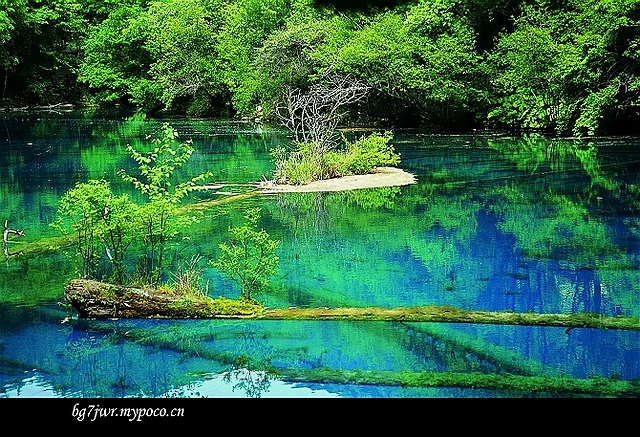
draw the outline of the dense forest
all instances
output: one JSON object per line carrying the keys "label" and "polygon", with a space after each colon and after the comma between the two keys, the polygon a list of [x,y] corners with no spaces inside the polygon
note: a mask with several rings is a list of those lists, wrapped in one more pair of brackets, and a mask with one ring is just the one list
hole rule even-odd
{"label": "dense forest", "polygon": [[163,111],[192,116],[258,118],[276,121],[278,110],[312,91],[329,93],[343,81],[361,84],[367,95],[346,104],[344,122],[432,128],[445,130],[488,129],[537,130],[570,135],[587,135],[637,132],[640,119],[640,0],[425,0],[350,2],[310,0],[0,0],[0,103],[5,109],[62,103],[130,106],[149,114]]}

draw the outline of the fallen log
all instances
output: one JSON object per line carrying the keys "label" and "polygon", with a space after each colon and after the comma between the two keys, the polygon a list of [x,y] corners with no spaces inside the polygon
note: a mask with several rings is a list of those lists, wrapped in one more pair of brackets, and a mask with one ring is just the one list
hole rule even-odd
{"label": "fallen log", "polygon": [[65,289],[65,299],[78,311],[78,315],[83,318],[220,318],[240,318],[254,315],[264,310],[261,305],[250,302],[221,298],[214,299],[200,294],[192,293],[184,294],[171,289],[150,289],[122,286],[90,280],[76,279],[69,282]]}
{"label": "fallen log", "polygon": [[586,328],[632,330],[640,330],[640,322],[638,318],[609,316],[589,313],[557,314],[516,313],[508,311],[489,311],[467,310],[446,306],[432,306],[385,308],[377,307],[355,308],[301,308],[265,309],[257,303],[223,298],[214,299],[200,295],[185,296],[168,291],[144,289],[114,285],[94,281],[77,279],[70,282],[65,289],[65,297],[83,318],[233,318],[271,320],[338,320],[361,321],[438,322],[542,326],[567,327],[567,333],[573,328]]}

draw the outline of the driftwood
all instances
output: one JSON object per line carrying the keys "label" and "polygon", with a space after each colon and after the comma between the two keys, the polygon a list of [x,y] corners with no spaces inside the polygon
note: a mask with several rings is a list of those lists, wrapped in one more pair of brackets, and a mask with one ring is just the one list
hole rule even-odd
{"label": "driftwood", "polygon": [[386,308],[375,307],[357,308],[306,308],[264,309],[259,305],[252,303],[243,303],[230,299],[213,299],[202,296],[189,298],[168,292],[112,285],[94,281],[77,279],[70,282],[65,290],[65,297],[79,313],[80,317],[89,318],[247,318],[266,320],[339,320],[362,321],[437,322],[544,326],[565,327],[567,334],[573,328],[587,328],[633,330],[640,330],[640,321],[636,318],[608,316],[588,313],[566,314],[544,314],[465,310],[447,306],[433,306]]}
{"label": "driftwood", "polygon": [[7,112],[18,112],[41,111],[45,111],[58,112],[58,110],[69,111],[75,109],[75,105],[68,103],[56,103],[58,104],[46,105],[33,106],[11,107],[7,107],[3,109]]}
{"label": "driftwood", "polygon": [[19,255],[23,252],[19,251],[21,252],[10,253],[8,249],[9,235],[12,234],[19,236],[25,236],[24,231],[19,229],[8,229],[8,220],[5,220],[4,226],[3,239],[3,250],[6,258],[9,258],[10,256]]}

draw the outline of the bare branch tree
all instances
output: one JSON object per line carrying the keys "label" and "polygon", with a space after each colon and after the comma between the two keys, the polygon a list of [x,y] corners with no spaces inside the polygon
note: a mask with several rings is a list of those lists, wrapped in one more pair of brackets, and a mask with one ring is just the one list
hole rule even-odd
{"label": "bare branch tree", "polygon": [[282,102],[276,104],[275,112],[281,123],[294,133],[296,142],[315,143],[321,153],[326,152],[336,146],[336,128],[346,114],[345,107],[359,101],[365,97],[370,87],[353,76],[327,72],[322,75],[317,82],[306,91],[297,88],[287,87],[282,94]]}

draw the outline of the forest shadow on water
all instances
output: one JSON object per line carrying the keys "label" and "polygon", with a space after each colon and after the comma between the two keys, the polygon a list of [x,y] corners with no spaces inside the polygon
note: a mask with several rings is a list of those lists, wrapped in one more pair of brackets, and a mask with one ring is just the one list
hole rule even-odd
{"label": "forest shadow on water", "polygon": [[[438,135],[412,130],[395,130],[392,143],[401,156],[400,168],[417,176],[413,185],[334,192],[265,194],[253,192],[256,183],[271,176],[274,166],[270,150],[289,141],[284,130],[230,121],[180,118],[157,119],[77,112],[4,115],[0,171],[0,218],[25,236],[11,236],[0,269],[0,398],[108,398],[291,397],[396,398],[637,397],[640,390],[640,330],[392,321],[273,320],[83,319],[64,301],[64,286],[78,274],[72,246],[55,247],[61,233],[53,228],[61,197],[78,182],[105,178],[117,193],[137,194],[117,173],[135,168],[126,145],[142,146],[168,120],[182,139],[192,139],[196,151],[178,176],[188,178],[211,170],[210,188],[190,194],[183,206],[200,205],[197,222],[185,227],[171,252],[165,280],[190,260],[199,259],[203,286],[211,297],[239,298],[240,287],[207,262],[217,257],[231,227],[239,226],[248,207],[261,209],[258,225],[278,241],[279,269],[257,299],[269,308],[307,308],[448,306],[468,310],[550,314],[590,313],[615,317],[640,318],[639,169],[638,137],[574,139],[480,133],[471,135]],[[136,261],[128,262],[126,275],[135,276]]]}

